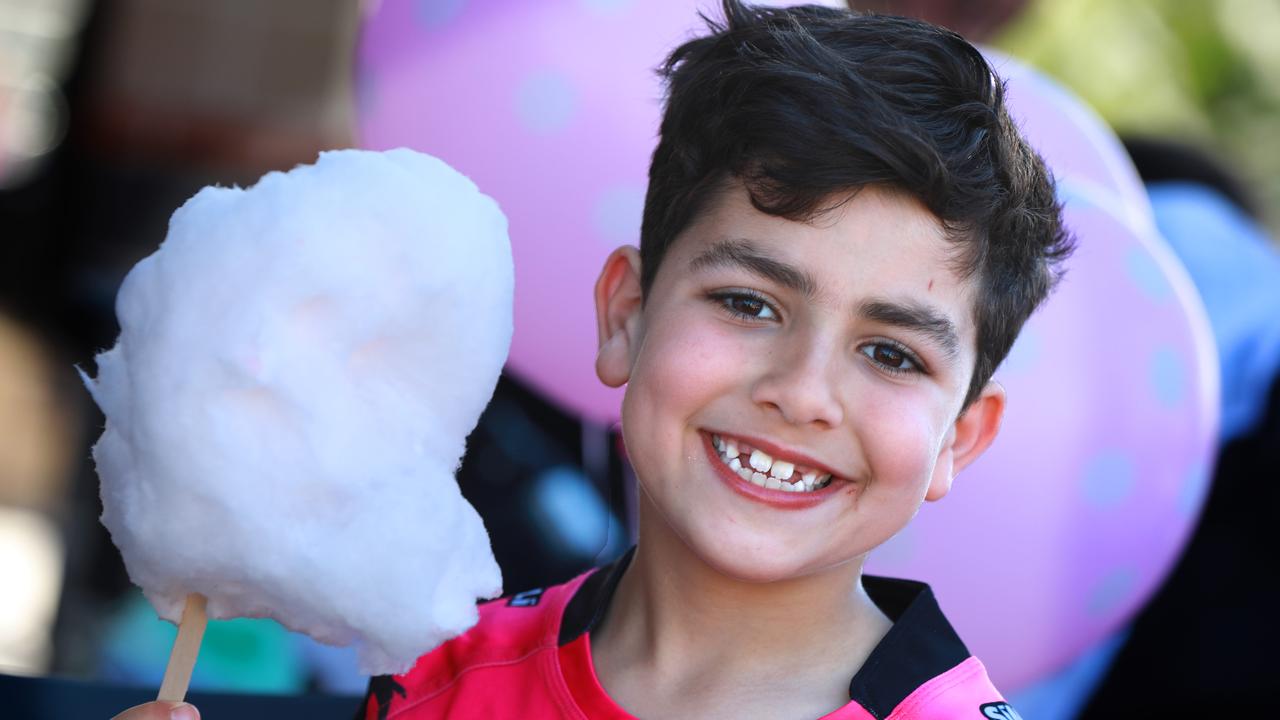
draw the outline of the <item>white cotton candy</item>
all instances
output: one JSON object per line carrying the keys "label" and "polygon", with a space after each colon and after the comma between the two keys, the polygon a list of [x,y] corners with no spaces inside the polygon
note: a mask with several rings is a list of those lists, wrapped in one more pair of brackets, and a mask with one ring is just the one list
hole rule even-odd
{"label": "white cotton candy", "polygon": [[493,392],[512,334],[513,270],[505,217],[468,179],[434,158],[403,149],[381,153],[353,151],[324,152],[315,165],[267,175],[251,189],[204,188],[174,213],[164,245],[129,272],[116,303],[122,332],[115,347],[97,356],[98,378],[85,381],[108,421],[95,450],[106,525],[132,577],[163,618],[178,622],[188,593],[207,595],[210,618],[269,617],[328,644],[357,644],[362,673],[404,672],[422,654],[475,624],[475,599],[498,596],[502,581],[482,523],[453,480],[466,440]]}

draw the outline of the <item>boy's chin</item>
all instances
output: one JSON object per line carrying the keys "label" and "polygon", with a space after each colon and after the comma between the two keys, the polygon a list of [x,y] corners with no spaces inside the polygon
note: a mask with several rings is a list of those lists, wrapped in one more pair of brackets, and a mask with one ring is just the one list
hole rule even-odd
{"label": "boy's chin", "polygon": [[735,581],[750,584],[766,585],[789,581],[805,576],[810,573],[799,572],[795,567],[763,567],[758,564],[747,566],[737,564],[729,567],[719,566],[713,566],[719,573]]}
{"label": "boy's chin", "polygon": [[730,541],[690,543],[690,549],[704,564],[717,573],[735,581],[753,584],[765,584],[792,581],[823,573],[838,567],[856,568],[856,564],[851,566],[848,559],[833,559],[802,551],[783,553],[760,547],[759,543],[741,544]]}

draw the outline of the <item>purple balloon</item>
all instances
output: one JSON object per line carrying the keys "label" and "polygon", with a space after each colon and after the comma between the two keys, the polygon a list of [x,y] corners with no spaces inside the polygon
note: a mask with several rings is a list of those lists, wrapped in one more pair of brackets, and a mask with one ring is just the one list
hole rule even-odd
{"label": "purple balloon", "polygon": [[[1030,323],[997,376],[1009,388],[1010,402],[1002,436],[988,454],[960,478],[946,501],[925,507],[912,525],[872,556],[873,570],[931,581],[962,634],[1007,692],[1049,675],[1122,624],[1167,572],[1194,520],[1205,490],[1217,409],[1215,356],[1202,308],[1184,272],[1153,231],[1146,195],[1118,141],[1083,104],[1033,70],[993,53],[996,64],[1007,74],[1013,114],[1053,168],[1080,248],[1059,291]],[[403,145],[442,157],[498,200],[509,217],[516,271],[515,333],[508,368],[549,397],[592,420],[610,422],[618,417],[620,393],[600,385],[593,372],[596,336],[591,286],[607,253],[620,243],[637,243],[648,164],[658,125],[661,89],[652,71],[674,45],[701,29],[696,3],[673,0],[558,0],[431,3],[385,0],[364,26],[357,74],[363,144],[377,150]]]}

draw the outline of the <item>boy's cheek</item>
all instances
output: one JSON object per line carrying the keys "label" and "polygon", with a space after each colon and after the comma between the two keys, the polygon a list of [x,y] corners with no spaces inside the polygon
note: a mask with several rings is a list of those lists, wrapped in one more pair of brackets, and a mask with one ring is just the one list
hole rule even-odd
{"label": "boy's cheek", "polygon": [[866,392],[850,413],[854,418],[864,463],[875,481],[909,486],[908,491],[914,494],[918,491],[922,499],[924,490],[939,454],[946,430],[939,418],[944,417],[944,409],[925,402],[919,395],[896,388]]}
{"label": "boy's cheek", "polygon": [[637,363],[637,378],[656,399],[665,397],[674,402],[709,394],[709,390],[738,382],[745,382],[751,355],[725,331],[699,324],[680,328],[674,333],[665,328],[651,327],[650,337]]}

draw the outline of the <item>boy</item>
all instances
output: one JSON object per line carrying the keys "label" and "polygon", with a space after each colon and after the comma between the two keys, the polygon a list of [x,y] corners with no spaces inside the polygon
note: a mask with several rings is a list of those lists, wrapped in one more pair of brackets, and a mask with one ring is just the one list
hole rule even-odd
{"label": "boy", "polygon": [[921,22],[812,7],[759,9],[724,0],[725,23],[675,50],[663,67],[669,95],[653,160],[639,248],[621,247],[606,260],[595,291],[600,337],[597,371],[604,383],[626,386],[622,432],[640,484],[638,546],[620,561],[567,583],[486,603],[477,627],[425,656],[404,676],[374,678],[361,713],[367,718],[673,718],[868,719],[1017,718],[941,614],[927,585],[861,576],[865,556],[907,524],[924,500],[937,500],[995,438],[1004,406],[1003,390],[989,379],[1027,317],[1047,294],[1070,247],[1044,164],[1022,141],[1003,107],[1003,88],[979,53],[958,36]]}
{"label": "boy", "polygon": [[609,386],[626,385],[622,432],[640,484],[638,547],[615,564],[561,585],[485,604],[477,628],[424,657],[407,675],[373,680],[365,708],[368,718],[1016,718],[944,619],[926,585],[860,576],[864,558],[911,520],[922,501],[945,496],[956,473],[984,452],[996,435],[1004,404],[1003,390],[989,378],[1033,308],[1045,297],[1070,246],[1044,165],[1017,134],[1003,106],[1001,86],[980,54],[956,35],[913,20],[858,15],[822,8],[758,9],[724,1],[725,24],[675,50],[662,69],[669,91],[645,205],[640,249],[622,247],[608,258],[594,292],[601,338],[596,371]]}

